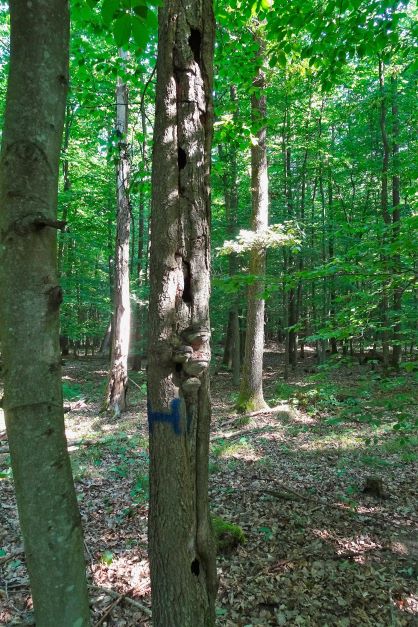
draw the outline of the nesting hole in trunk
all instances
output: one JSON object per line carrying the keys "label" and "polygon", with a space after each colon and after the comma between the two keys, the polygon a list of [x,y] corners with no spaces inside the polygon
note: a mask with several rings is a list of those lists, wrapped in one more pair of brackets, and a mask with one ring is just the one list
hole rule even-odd
{"label": "nesting hole in trunk", "polygon": [[200,571],[200,564],[198,559],[194,559],[191,564],[191,572],[196,576],[198,576]]}
{"label": "nesting hole in trunk", "polygon": [[184,285],[182,297],[183,302],[188,303],[192,303],[192,297],[191,276],[191,272],[190,263],[183,259],[182,264],[183,273],[184,279]]}
{"label": "nesting hole in trunk", "polygon": [[201,49],[201,34],[200,30],[191,28],[191,33],[188,39],[188,42],[193,54],[195,62],[199,64],[200,63]]}
{"label": "nesting hole in trunk", "polygon": [[178,166],[179,170],[182,170],[186,166],[187,160],[186,152],[180,147],[178,149]]}

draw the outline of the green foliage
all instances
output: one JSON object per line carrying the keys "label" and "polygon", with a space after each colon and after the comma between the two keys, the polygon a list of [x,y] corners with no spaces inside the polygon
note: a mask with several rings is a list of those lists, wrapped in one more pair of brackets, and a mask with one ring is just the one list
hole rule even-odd
{"label": "green foliage", "polygon": [[223,458],[231,457],[235,455],[239,457],[241,455],[250,452],[252,449],[251,445],[246,437],[242,436],[238,441],[229,441],[225,439],[221,438],[217,440],[211,447],[211,451],[212,455],[216,458],[225,457]]}
{"label": "green foliage", "polygon": [[64,400],[73,401],[81,398],[83,394],[82,393],[81,387],[79,384],[70,382],[71,381],[64,380],[62,384],[63,396]]}
{"label": "green foliage", "polygon": [[223,246],[217,249],[219,255],[239,254],[256,250],[264,250],[277,248],[285,246],[290,246],[296,251],[301,242],[297,227],[291,223],[285,224],[278,224],[272,225],[263,230],[253,231],[241,230],[234,240],[228,240],[224,242]]}
{"label": "green foliage", "polygon": [[108,566],[113,563],[114,555],[110,550],[105,550],[102,554],[100,559],[102,563]]}
{"label": "green foliage", "polygon": [[131,497],[134,504],[142,504],[148,501],[149,497],[149,479],[148,475],[139,475],[134,486],[130,492]]}

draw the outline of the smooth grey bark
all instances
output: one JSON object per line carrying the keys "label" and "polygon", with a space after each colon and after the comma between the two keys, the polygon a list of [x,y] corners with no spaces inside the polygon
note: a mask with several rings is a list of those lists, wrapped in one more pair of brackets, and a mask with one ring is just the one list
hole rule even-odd
{"label": "smooth grey bark", "polygon": [[[116,130],[119,140],[118,146],[119,154],[117,168],[117,214],[115,260],[114,291],[113,295],[114,303],[112,334],[111,360],[108,385],[103,409],[112,411],[115,416],[126,410],[127,405],[128,373],[128,362],[131,316],[130,297],[129,262],[129,246],[131,215],[129,197],[129,172],[130,168],[129,147],[127,138],[128,126],[128,89],[126,83],[118,76],[116,91]],[[121,58],[126,60],[126,53],[120,51]]]}
{"label": "smooth grey bark", "polygon": [[[263,395],[263,363],[264,341],[264,310],[265,302],[262,296],[264,284],[266,256],[265,249],[253,249],[250,253],[249,273],[258,278],[248,287],[247,327],[246,332],[245,353],[240,391],[237,406],[242,411],[252,411],[267,407]],[[257,90],[251,97],[252,120],[257,141],[251,148],[251,157],[252,217],[252,230],[257,231],[264,230],[268,225],[268,181],[266,139],[267,134],[266,125],[266,109],[265,74],[260,67],[253,82]]]}
{"label": "smooth grey bark", "polygon": [[210,154],[212,131],[212,76],[214,24],[211,0],[173,0],[165,2],[159,13],[159,36],[152,181],[149,344],[148,385],[148,414],[150,434],[150,489],[149,544],[154,627],[207,627],[215,624],[214,606],[217,586],[214,547],[208,505],[208,461],[210,418],[209,380],[210,346],[209,302],[210,280]]}
{"label": "smooth grey bark", "polygon": [[60,151],[68,83],[69,10],[67,0],[33,0],[29,3],[11,0],[11,56],[2,144],[0,178],[0,329],[4,364],[4,407],[20,523],[23,537],[33,599],[36,623],[40,627],[81,627],[89,625],[89,612],[81,525],[65,438],[61,382],[61,359],[59,347],[59,309],[63,294],[58,283],[56,230],[61,226],[57,218],[57,193]]}

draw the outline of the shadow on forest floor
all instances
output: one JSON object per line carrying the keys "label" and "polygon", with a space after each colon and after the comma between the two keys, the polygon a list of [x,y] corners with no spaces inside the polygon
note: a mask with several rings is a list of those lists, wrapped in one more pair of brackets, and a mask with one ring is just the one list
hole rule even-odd
{"label": "shadow on forest floor", "polygon": [[[411,415],[413,399],[412,379],[406,376],[384,380],[375,372],[350,364],[331,370],[302,366],[285,382],[280,379],[281,356],[270,350],[266,355],[266,395],[273,406],[283,402],[288,411],[253,416],[246,425],[233,411],[234,394],[229,373],[221,372],[212,379],[213,419],[210,464],[210,494],[213,513],[242,527],[247,542],[217,560],[220,579],[216,624],[225,626],[268,625],[348,626],[353,625],[416,625],[418,621],[417,470],[416,442],[407,429],[393,430],[403,414]],[[89,579],[96,586],[116,590],[147,606],[150,602],[147,542],[148,458],[145,407],[145,372],[131,373],[131,409],[120,421],[99,413],[106,377],[106,363],[96,359],[69,361],[64,366],[64,395],[71,410],[66,416],[67,438],[77,443],[70,451],[84,528]],[[6,557],[0,564],[0,623],[5,624],[31,624],[29,592],[11,480],[7,479],[8,456],[0,456],[4,480],[0,482],[2,527],[0,546]],[[148,625],[150,621],[138,606],[121,602],[113,611],[107,625]],[[92,589],[93,621],[99,620],[111,598],[98,589]],[[386,498],[376,498],[362,491],[370,475],[382,480]]]}

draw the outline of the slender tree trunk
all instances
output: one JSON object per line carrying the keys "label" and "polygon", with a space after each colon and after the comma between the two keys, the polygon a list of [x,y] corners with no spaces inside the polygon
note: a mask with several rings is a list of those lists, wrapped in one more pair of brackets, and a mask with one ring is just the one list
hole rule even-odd
{"label": "slender tree trunk", "polygon": [[[393,165],[392,186],[392,203],[393,207],[392,218],[392,241],[396,247],[399,239],[401,219],[400,204],[401,203],[400,192],[399,157],[399,116],[397,92],[397,77],[392,75],[391,80],[392,114],[393,124],[392,133],[393,137],[392,150]],[[393,338],[394,342],[392,349],[392,355],[391,364],[394,368],[398,368],[401,355],[401,326],[400,322],[402,309],[402,290],[399,285],[395,285],[393,296],[393,307],[395,318]],[[400,254],[396,252],[393,256],[393,270],[394,274],[401,271],[401,263]]]}
{"label": "slender tree trunk", "polygon": [[[379,61],[380,106],[380,126],[383,151],[381,177],[381,210],[383,219],[386,226],[389,227],[391,223],[391,219],[389,211],[388,190],[388,179],[389,159],[390,149],[386,126],[387,108],[387,99],[385,85],[384,65],[382,61]],[[386,368],[389,364],[389,331],[388,333],[389,321],[388,317],[389,301],[388,288],[385,282],[383,288],[381,306],[383,330],[382,334],[383,366]],[[382,257],[382,263],[384,271],[388,273],[387,252],[383,252]],[[383,244],[385,248],[388,241],[388,234],[386,233],[383,238]]]}
{"label": "slender tree trunk", "polygon": [[[292,278],[292,283],[287,295],[287,311],[288,341],[286,342],[288,353],[288,362],[294,371],[297,365],[297,333],[293,327],[297,322],[297,301],[296,290]],[[291,136],[290,105],[286,112],[286,134],[285,132],[286,143],[284,153],[285,185],[286,191],[287,215],[289,220],[294,219],[294,210],[291,165],[291,150],[290,146]],[[288,271],[293,271],[294,267],[293,256],[290,251],[286,251]]]}
{"label": "slender tree trunk", "polygon": [[[138,242],[137,251],[137,275],[138,289],[141,290],[146,279],[144,268],[145,221],[145,196],[144,185],[148,170],[147,159],[147,129],[145,109],[145,93],[140,103],[142,134],[142,150],[141,150],[143,174],[139,194]],[[144,328],[144,305],[140,300],[136,304],[134,311],[133,330],[133,339],[132,346],[133,352],[132,369],[137,371],[141,370],[142,364],[142,357],[145,351],[141,339],[145,337]]]}
{"label": "slender tree trunk", "polygon": [[167,0],[159,10],[159,38],[152,185],[150,283],[150,317],[148,381],[148,415],[150,434],[150,494],[149,539],[153,616],[154,627],[212,627],[216,621],[214,607],[217,585],[215,554],[208,505],[208,463],[210,416],[209,380],[210,344],[209,306],[210,274],[210,155],[212,132],[212,76],[214,25],[212,4],[210,0],[193,1]]}
{"label": "slender tree trunk", "polygon": [[[237,142],[236,137],[231,137],[229,143],[229,150],[225,151],[220,145],[220,155],[225,159],[228,155],[227,170],[223,176],[224,194],[228,235],[231,239],[235,237],[237,232],[238,210],[237,153]],[[239,318],[240,293],[238,292],[235,296],[234,301],[229,311],[227,331],[223,363],[232,369],[233,376],[232,377],[234,386],[239,388],[240,380],[241,354]],[[229,256],[229,275],[233,276],[237,273],[239,265],[238,259],[236,254],[232,253]],[[233,84],[230,89],[230,97],[234,107],[234,118],[236,121],[238,110],[237,89]]]}
{"label": "slender tree trunk", "polygon": [[[128,362],[130,331],[130,315],[129,244],[131,216],[129,198],[129,170],[130,166],[128,141],[127,137],[128,127],[128,89],[126,84],[118,77],[116,92],[116,131],[119,138],[118,150],[119,154],[117,169],[117,216],[115,262],[114,306],[111,360],[108,385],[103,409],[110,410],[117,416],[127,408],[128,372]],[[126,54],[122,50],[119,55],[126,60]]]}
{"label": "slender tree trunk", "polygon": [[2,146],[0,176],[0,329],[5,370],[4,405],[18,509],[31,585],[36,622],[39,627],[82,627],[90,624],[81,525],[72,478],[64,429],[61,383],[61,360],[59,348],[59,311],[62,295],[58,282],[56,230],[61,225],[57,221],[57,195],[60,149],[64,120],[68,75],[69,16],[67,3],[61,0],[23,2],[11,0],[11,58]]}
{"label": "slender tree trunk", "polygon": [[[71,181],[69,171],[68,151],[69,145],[71,128],[74,115],[74,111],[71,107],[67,102],[66,109],[63,140],[62,147],[62,163],[63,185],[63,191],[68,194],[64,199],[63,211],[61,218],[65,223],[67,221],[68,215],[69,202],[68,193],[71,189]],[[65,241],[62,233],[58,242],[58,270],[61,275],[62,264],[64,256],[64,243]]]}
{"label": "slender tree trunk", "polygon": [[[240,410],[251,411],[267,407],[263,395],[263,363],[264,341],[264,313],[265,303],[262,293],[264,288],[265,266],[266,253],[264,249],[255,249],[250,252],[249,273],[258,278],[249,286],[248,293],[247,322],[244,365],[239,397],[237,405]],[[252,227],[254,231],[261,231],[268,226],[268,181],[266,139],[266,111],[265,74],[260,67],[253,83],[257,91],[252,95],[251,100],[252,119],[255,130],[257,141],[251,148],[252,192]]]}

